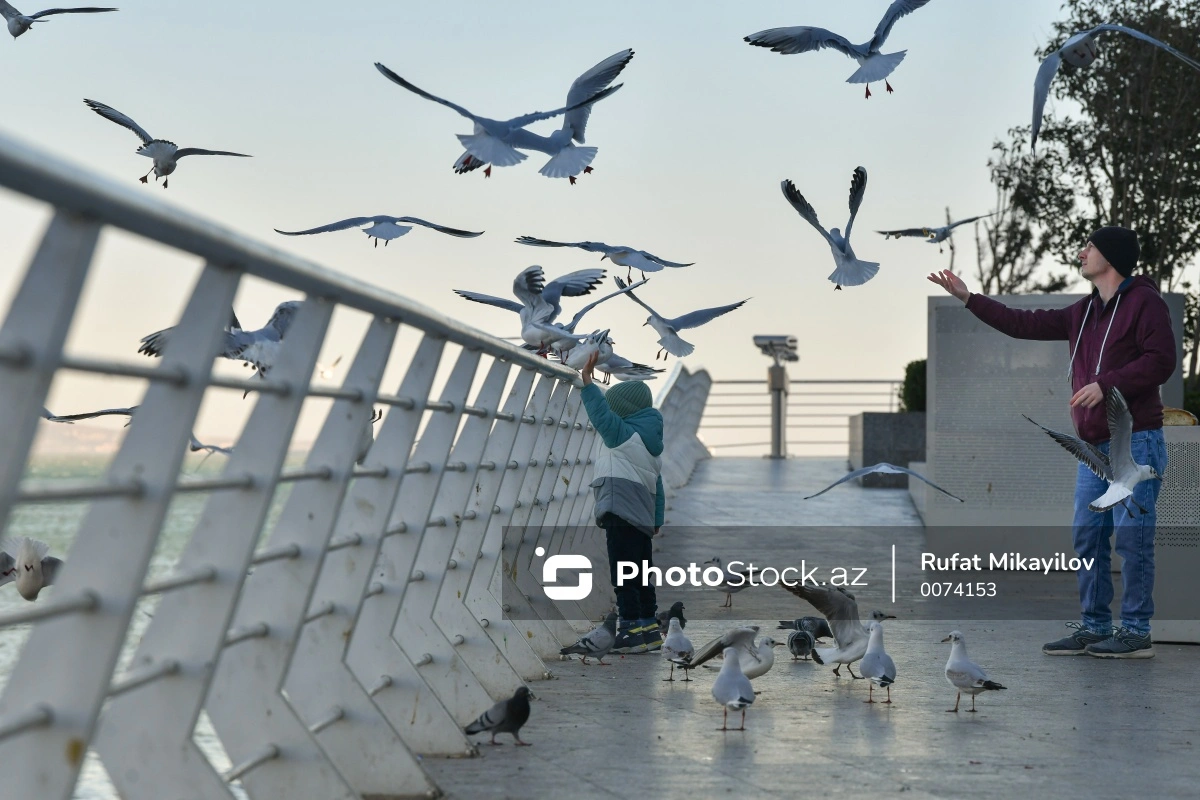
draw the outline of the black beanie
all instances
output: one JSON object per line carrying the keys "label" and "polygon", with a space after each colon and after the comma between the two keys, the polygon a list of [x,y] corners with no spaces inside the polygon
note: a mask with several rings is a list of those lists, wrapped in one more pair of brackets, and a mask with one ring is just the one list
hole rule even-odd
{"label": "black beanie", "polygon": [[1136,232],[1127,228],[1116,226],[1107,226],[1096,230],[1088,239],[1104,257],[1123,277],[1127,278],[1132,274],[1139,256],[1139,246]]}

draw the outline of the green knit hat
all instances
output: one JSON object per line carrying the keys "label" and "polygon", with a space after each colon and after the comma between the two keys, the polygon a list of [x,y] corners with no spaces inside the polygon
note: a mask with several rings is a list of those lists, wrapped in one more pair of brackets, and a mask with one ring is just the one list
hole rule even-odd
{"label": "green knit hat", "polygon": [[608,390],[605,395],[608,404],[612,411],[622,418],[627,417],[638,411],[652,407],[653,403],[652,393],[643,381],[625,381],[617,384]]}

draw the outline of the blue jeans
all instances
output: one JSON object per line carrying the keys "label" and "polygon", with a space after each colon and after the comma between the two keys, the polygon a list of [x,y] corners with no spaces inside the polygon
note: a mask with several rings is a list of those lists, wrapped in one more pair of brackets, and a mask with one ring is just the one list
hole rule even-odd
{"label": "blue jeans", "polygon": [[[1123,626],[1141,635],[1149,634],[1153,610],[1155,507],[1162,481],[1150,479],[1140,482],[1134,489],[1131,499],[1147,511],[1144,515],[1130,500],[1107,511],[1099,513],[1089,510],[1088,505],[1107,491],[1107,483],[1079,464],[1074,502],[1073,536],[1075,553],[1082,558],[1096,559],[1091,570],[1081,567],[1077,574],[1083,625],[1093,632],[1108,634],[1113,626],[1110,606],[1114,593],[1111,571],[1111,538],[1115,529],[1117,553],[1123,558],[1122,579],[1121,622]],[[1167,456],[1162,428],[1132,433],[1132,453],[1135,463],[1151,465],[1159,475],[1165,474]],[[1106,442],[1098,447],[1107,454],[1110,444]]]}

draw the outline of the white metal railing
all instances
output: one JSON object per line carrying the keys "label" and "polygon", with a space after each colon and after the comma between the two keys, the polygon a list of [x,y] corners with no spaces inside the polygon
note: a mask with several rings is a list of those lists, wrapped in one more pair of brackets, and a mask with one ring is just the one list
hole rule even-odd
{"label": "white metal railing", "polygon": [[[88,748],[95,750],[122,798],[229,798],[236,779],[251,798],[434,794],[437,790],[415,754],[456,755],[473,751],[461,727],[525,681],[549,676],[544,661],[577,633],[522,571],[515,580],[506,566],[532,563],[535,550],[604,554],[591,517],[590,477],[595,435],[581,406],[576,374],[411,301],[274,250],[0,137],[0,185],[56,209],[0,331],[0,404],[8,420],[0,429],[0,532],[19,503],[87,500],[87,507],[54,587],[33,604],[0,617],[0,629],[34,623],[0,697],[0,764],[22,766],[5,771],[4,797],[70,798]],[[206,263],[159,367],[75,356],[62,351],[101,230],[110,225],[205,259]],[[103,480],[53,484],[25,481],[30,448],[51,379],[62,369],[148,380],[145,395]],[[267,381],[214,378],[213,358],[235,291],[246,274],[306,295]],[[220,478],[179,482],[180,467],[201,400],[211,386],[248,389],[258,398]],[[707,452],[695,437],[711,380],[678,368],[658,399],[668,418],[664,474],[678,487]],[[333,312],[340,303],[374,317],[340,386],[308,385]],[[171,499],[183,490],[208,492],[199,520],[168,576],[146,582]],[[282,465],[302,406],[309,396],[334,400],[301,469]],[[379,384],[401,325],[419,331],[420,342],[394,395]],[[206,712],[233,766],[220,775],[192,740],[200,712]],[[390,408],[363,465],[356,467],[358,437],[376,404]],[[130,618],[140,597],[161,596],[143,635],[131,640]],[[277,487],[303,481],[265,532]],[[580,620],[603,612],[603,597],[579,607]],[[435,372],[450,359],[449,376],[433,400]],[[127,671],[114,675],[125,646],[137,649]],[[528,608],[505,610],[500,597]]]}

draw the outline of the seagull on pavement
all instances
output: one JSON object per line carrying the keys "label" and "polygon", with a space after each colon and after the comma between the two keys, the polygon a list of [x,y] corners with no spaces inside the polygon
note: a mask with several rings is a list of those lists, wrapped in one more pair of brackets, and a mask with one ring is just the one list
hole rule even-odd
{"label": "seagull on pavement", "polygon": [[852,227],[864,196],[867,183],[867,171],[861,166],[854,170],[850,191],[849,202],[850,215],[844,236],[837,227],[826,231],[821,225],[813,208],[795,187],[791,180],[784,180],[781,184],[784,196],[802,218],[815,228],[828,241],[835,263],[835,270],[827,278],[835,284],[835,289],[840,290],[843,285],[853,286],[862,285],[875,276],[879,268],[879,263],[862,261],[857,258],[850,244]]}
{"label": "seagull on pavement", "polygon": [[[697,310],[672,319],[665,318],[644,302],[637,298],[632,292],[628,292],[628,296],[648,311],[650,315],[644,325],[650,325],[659,335],[660,350],[656,355],[656,360],[663,356],[664,351],[679,358],[686,357],[694,351],[694,345],[680,338],[677,331],[700,327],[716,318],[741,307],[748,300],[743,300],[729,305]],[[619,277],[615,277],[616,284],[623,290],[630,288]]]}
{"label": "seagull on pavement", "polygon": [[35,22],[44,21],[48,16],[63,14],[92,13],[115,12],[119,8],[99,7],[56,8],[44,10],[26,16],[4,0],[0,0],[0,14],[6,21],[8,30],[14,39],[25,33]]}
{"label": "seagull on pavement", "polygon": [[[741,670],[748,679],[753,680],[767,673],[772,667],[774,663],[774,648],[784,644],[764,635],[753,647],[753,651],[749,651],[732,648],[738,655]],[[712,665],[705,664],[705,669],[713,669]]]}
{"label": "seagull on pavement", "polygon": [[26,537],[5,540],[0,551],[0,585],[15,581],[17,590],[25,600],[35,601],[43,587],[53,584],[63,563],[60,559],[47,556],[49,547],[46,543]]}
{"label": "seagull on pavement", "polygon": [[869,640],[866,652],[860,664],[860,671],[863,677],[869,680],[869,697],[866,703],[873,703],[873,687],[877,685],[887,690],[888,699],[882,702],[886,704],[891,704],[890,693],[890,686],[895,682],[896,670],[893,660],[884,650],[883,637],[883,627],[879,622],[873,621],[868,627],[869,633]]}
{"label": "seagull on pavement", "polygon": [[737,651],[733,648],[726,648],[724,662],[720,672],[713,684],[711,692],[714,699],[723,706],[723,727],[719,730],[726,731],[728,710],[740,710],[742,714],[741,727],[734,729],[744,731],[745,709],[754,702],[754,693],[749,679],[742,672]]}
{"label": "seagull on pavement", "polygon": [[845,482],[873,473],[890,474],[906,474],[915,477],[950,497],[961,502],[965,501],[933,483],[923,476],[907,468],[897,466],[884,462],[875,465],[859,469],[851,472],[815,494],[802,498],[806,500],[814,498]]}
{"label": "seagull on pavement", "polygon": [[1109,453],[1105,454],[1100,448],[1069,434],[1060,433],[1044,427],[1026,416],[1025,418],[1045,432],[1098,477],[1110,483],[1106,492],[1088,505],[1093,512],[1105,512],[1119,504],[1133,515],[1126,502],[1132,502],[1144,514],[1149,513],[1132,496],[1135,485],[1145,480],[1161,480],[1162,478],[1152,466],[1136,464],[1132,455],[1132,417],[1122,393],[1114,386],[1109,390],[1106,406],[1110,436]]}
{"label": "seagull on pavement", "polygon": [[575,644],[560,649],[560,655],[581,654],[581,663],[586,665],[588,656],[596,658],[600,665],[609,666],[602,661],[604,656],[608,655],[615,643],[618,614],[614,612],[610,612],[602,624],[596,627],[583,636]]}
{"label": "seagull on pavement", "polygon": [[1057,50],[1047,55],[1040,65],[1035,79],[1031,134],[1031,152],[1035,148],[1051,83],[1060,65],[1064,60],[1073,67],[1082,68],[1089,66],[1099,54],[1096,40],[1101,33],[1116,32],[1124,33],[1165,50],[1194,69],[1200,71],[1200,63],[1171,46],[1135,29],[1115,24],[1101,24],[1087,31],[1073,35]]}
{"label": "seagull on pavement", "polygon": [[727,649],[733,649],[735,653],[741,653],[754,661],[758,661],[759,657],[755,643],[755,638],[759,631],[759,626],[752,626],[732,628],[713,640],[704,645],[689,659],[680,659],[675,662],[686,661],[688,668],[696,668],[719,655],[725,655]]}
{"label": "seagull on pavement", "polygon": [[422,90],[378,62],[374,65],[380,73],[393,82],[424,98],[438,103],[454,110],[474,123],[474,134],[461,134],[456,136],[466,149],[468,154],[481,162],[489,164],[484,173],[490,177],[491,166],[512,166],[528,158],[513,146],[513,134],[529,124],[585,108],[617,91],[624,84],[608,87],[580,100],[549,112],[536,112],[506,120],[498,120],[477,116],[463,107]]}
{"label": "seagull on pavement", "polygon": [[946,679],[958,690],[955,707],[946,711],[957,713],[962,692],[972,696],[972,707],[969,712],[975,713],[975,696],[987,690],[1004,690],[1008,688],[989,679],[983,669],[969,659],[963,635],[960,631],[952,631],[942,642],[952,642],[951,653],[945,668]]}
{"label": "seagull on pavement", "polygon": [[744,41],[755,46],[765,47],[782,54],[793,54],[833,48],[858,62],[860,68],[848,78],[846,82],[867,84],[864,97],[870,98],[869,82],[884,79],[888,94],[894,91],[886,79],[905,57],[907,50],[884,54],[880,50],[896,22],[902,17],[924,6],[929,0],[894,0],[884,14],[871,39],[861,44],[853,44],[843,36],[819,27],[802,26],[769,29],[744,37]]}
{"label": "seagull on pavement", "polygon": [[[813,659],[820,664],[832,663],[837,665],[832,672],[840,678],[840,667],[845,664],[852,678],[858,679],[850,665],[865,655],[869,640],[869,632],[860,620],[858,608],[854,595],[839,587],[818,587],[799,584],[790,586],[781,584],[789,592],[804,599],[825,616],[833,635],[835,646],[827,648],[816,647],[812,650]],[[876,610],[872,615],[876,622],[895,617]]]}
{"label": "seagull on pavement", "polygon": [[207,155],[245,157],[252,157],[245,154],[196,148],[180,148],[175,144],[167,140],[153,138],[130,117],[102,103],[93,100],[85,99],[85,104],[99,115],[134,132],[144,142],[135,152],[140,155],[152,158],[153,164],[152,169],[140,178],[140,182],[146,183],[150,172],[154,173],[156,181],[159,177],[163,177],[163,189],[167,188],[169,176],[175,171],[178,160],[186,156],[197,155]]}
{"label": "seagull on pavement", "polygon": [[[679,617],[671,616],[669,620],[668,631],[661,648],[663,657],[671,663],[671,671],[669,677],[663,681],[673,681],[673,671],[678,659],[690,662],[694,654],[694,648],[691,642],[683,633]],[[691,681],[685,672],[684,681]]]}
{"label": "seagull on pavement", "polygon": [[704,562],[704,566],[714,565],[725,573],[724,583],[716,587],[726,595],[726,601],[720,608],[732,608],[732,595],[741,591],[750,585],[747,575],[740,571],[724,566],[720,557],[716,557]]}
{"label": "seagull on pavement", "polygon": [[941,227],[927,227],[903,229],[877,232],[888,238],[915,237],[924,237],[929,244],[939,244],[939,253],[943,252],[942,243],[948,239],[955,228],[993,215],[997,212],[986,214],[960,220]]}
{"label": "seagull on pavement", "polygon": [[[361,231],[374,240],[374,246],[377,247],[380,240],[385,241],[385,246],[393,239],[399,238],[412,230],[412,225],[420,225],[454,237],[469,238],[480,236],[483,232],[473,232],[439,225],[411,216],[396,217],[383,215],[350,218],[311,229],[291,232],[275,229],[277,233],[288,236],[298,236],[345,230],[351,228],[360,228],[369,225]],[[406,226],[400,223],[413,223]]]}
{"label": "seagull on pavement", "polygon": [[598,242],[587,241],[579,242],[556,242],[529,236],[520,236],[515,241],[522,244],[541,247],[571,247],[594,253],[601,253],[601,260],[607,259],[628,269],[627,280],[631,281],[632,269],[637,268],[645,279],[645,273],[660,271],[667,267],[678,268],[692,266],[695,262],[685,263],[669,261],[645,251],[626,246],[616,246]]}

